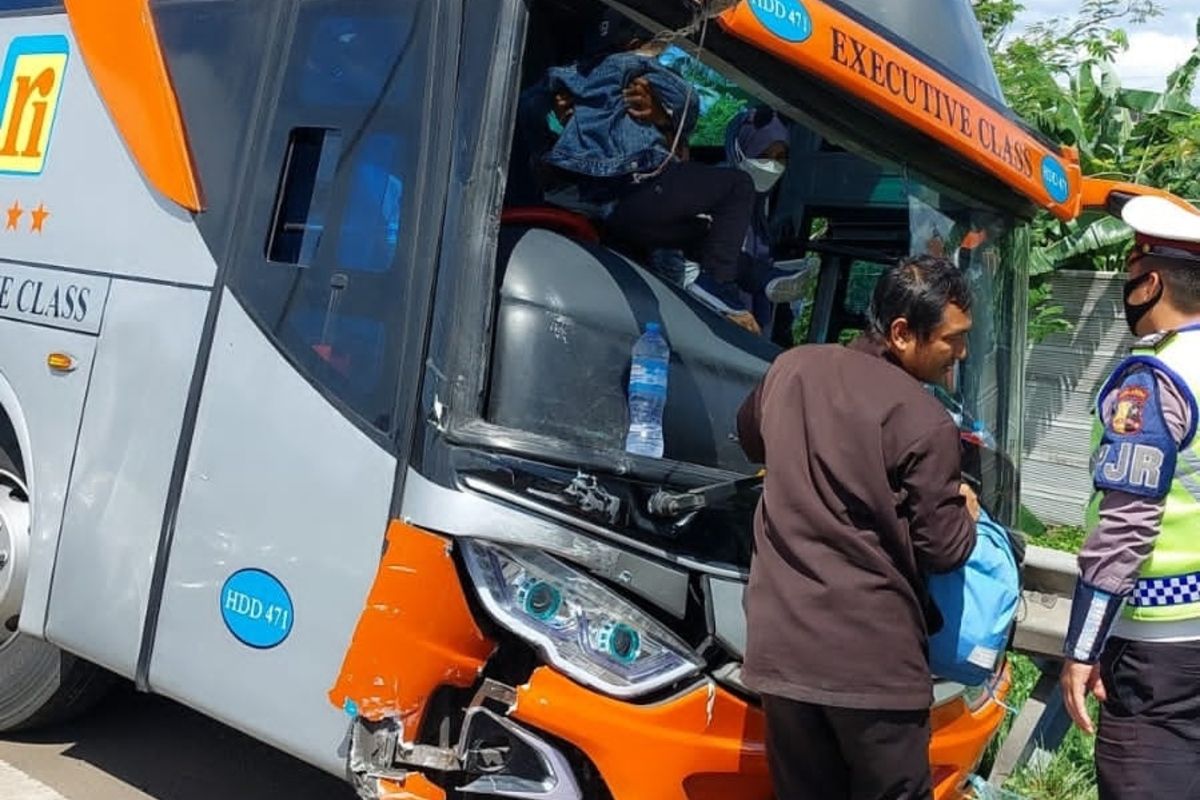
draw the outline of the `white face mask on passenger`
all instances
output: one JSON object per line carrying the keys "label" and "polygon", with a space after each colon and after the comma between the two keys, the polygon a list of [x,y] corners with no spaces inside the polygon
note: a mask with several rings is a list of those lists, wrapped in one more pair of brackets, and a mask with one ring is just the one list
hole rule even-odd
{"label": "white face mask on passenger", "polygon": [[741,169],[748,173],[752,179],[757,193],[764,193],[770,191],[780,179],[785,169],[784,164],[779,160],[761,158],[751,159],[747,158],[741,161],[739,165]]}

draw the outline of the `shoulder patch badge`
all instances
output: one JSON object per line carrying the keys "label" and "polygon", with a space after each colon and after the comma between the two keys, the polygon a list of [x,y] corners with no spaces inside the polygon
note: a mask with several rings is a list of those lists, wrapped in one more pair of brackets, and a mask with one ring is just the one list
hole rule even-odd
{"label": "shoulder patch badge", "polygon": [[1122,435],[1130,435],[1138,433],[1142,430],[1146,405],[1151,393],[1145,387],[1134,385],[1126,385],[1119,389],[1110,426],[1113,432]]}
{"label": "shoulder patch badge", "polygon": [[1118,491],[1144,497],[1160,498],[1166,495],[1174,478],[1178,455],[1177,445],[1167,428],[1160,404],[1156,377],[1150,369],[1136,368],[1126,371],[1119,367],[1121,384],[1110,394],[1108,418],[1093,459],[1093,486],[1100,491]]}

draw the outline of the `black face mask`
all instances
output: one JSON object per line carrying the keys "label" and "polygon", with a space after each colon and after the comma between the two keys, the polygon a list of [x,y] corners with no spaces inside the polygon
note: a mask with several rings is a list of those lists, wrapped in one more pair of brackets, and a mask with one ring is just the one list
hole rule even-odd
{"label": "black face mask", "polygon": [[1140,286],[1146,282],[1153,273],[1148,272],[1138,277],[1125,282],[1124,289],[1124,311],[1126,320],[1131,333],[1136,336],[1136,327],[1141,320],[1159,301],[1163,294],[1163,287],[1160,279],[1157,293],[1148,301],[1138,304],[1129,303],[1129,297]]}

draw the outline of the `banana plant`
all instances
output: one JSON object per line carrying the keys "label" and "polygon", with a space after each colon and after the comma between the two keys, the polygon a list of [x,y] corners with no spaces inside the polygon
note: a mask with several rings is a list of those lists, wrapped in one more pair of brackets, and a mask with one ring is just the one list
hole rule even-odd
{"label": "banana plant", "polygon": [[[1200,19],[1196,28],[1196,44],[1186,60],[1169,75],[1161,92],[1124,88],[1114,66],[1115,56],[1129,45],[1121,24],[1141,22],[1162,11],[1150,0],[1116,3],[1109,0],[1083,0],[1080,15],[1048,21],[1012,37],[1007,32],[1021,6],[1014,0],[973,0],[1006,96],[1012,108],[1050,138],[1077,147],[1084,175],[1157,186],[1193,200],[1200,199],[1200,111],[1190,100],[1200,74]],[[1066,224],[1044,214],[1035,219],[1030,272],[1035,303],[1030,320],[1038,320],[1032,339],[1063,327],[1053,317],[1062,310],[1053,304],[1046,281],[1052,271],[1059,268],[1118,270],[1132,233],[1121,221],[1102,214],[1086,214]]]}

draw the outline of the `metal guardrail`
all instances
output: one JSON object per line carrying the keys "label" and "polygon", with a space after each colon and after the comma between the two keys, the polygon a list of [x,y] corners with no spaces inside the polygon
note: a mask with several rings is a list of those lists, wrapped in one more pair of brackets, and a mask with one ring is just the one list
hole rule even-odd
{"label": "metal guardrail", "polygon": [[994,762],[988,778],[991,785],[998,786],[1018,767],[1027,762],[1047,761],[1061,743],[1071,725],[1063,703],[1058,681],[1058,673],[1063,659],[1062,648],[1069,622],[1071,603],[1077,572],[1077,562],[1074,554],[1030,545],[1025,552],[1023,601],[1018,613],[1013,649],[1030,656],[1042,673],[1031,694],[1020,710]]}
{"label": "metal guardrail", "polygon": [[1070,617],[1070,608],[1077,572],[1077,562],[1074,554],[1030,545],[1025,553],[1023,604],[1018,613],[1016,634],[1014,638],[1014,649],[1033,656],[1046,656],[1061,659],[1062,647]]}

